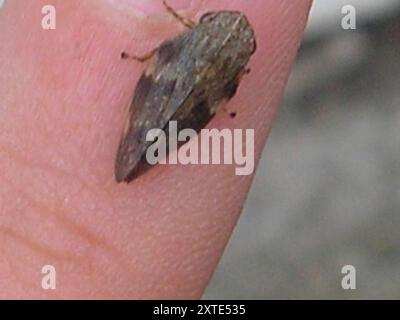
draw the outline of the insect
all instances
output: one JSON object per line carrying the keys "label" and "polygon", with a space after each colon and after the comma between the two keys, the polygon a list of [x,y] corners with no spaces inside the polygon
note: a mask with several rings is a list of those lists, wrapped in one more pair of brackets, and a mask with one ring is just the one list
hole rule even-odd
{"label": "insect", "polygon": [[[199,131],[210,121],[223,104],[235,95],[237,88],[242,77],[248,70],[246,66],[251,56],[256,51],[256,42],[253,30],[244,14],[237,11],[223,11],[209,12],[202,16],[198,24],[179,16],[175,11],[164,2],[167,9],[189,29],[172,39],[164,42],[151,53],[143,57],[134,59],[142,61],[149,60],[149,65],[140,78],[136,87],[118,149],[115,164],[115,178],[117,182],[130,181],[140,173],[140,163],[145,162],[145,154],[148,147],[155,142],[146,140],[146,135],[149,130],[155,128],[165,129],[170,121],[177,121],[178,130],[189,128]],[[127,54],[123,53],[121,57],[126,58]]]}

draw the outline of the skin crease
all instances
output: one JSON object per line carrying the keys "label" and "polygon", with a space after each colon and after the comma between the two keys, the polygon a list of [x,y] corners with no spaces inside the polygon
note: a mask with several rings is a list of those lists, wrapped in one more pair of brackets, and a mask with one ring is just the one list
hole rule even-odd
{"label": "skin crease", "polygon": [[[113,175],[114,158],[129,103],[136,83],[145,66],[137,62],[119,59],[122,51],[138,55],[145,53],[185,29],[166,12],[160,1],[108,0],[38,0],[32,1],[14,0],[6,2],[0,12],[0,204],[0,298],[66,298],[179,299],[200,298],[209,281],[237,221],[251,183],[252,176],[235,176],[233,166],[157,166],[130,184],[116,184]],[[254,128],[256,157],[258,161],[278,105],[304,29],[310,5],[309,0],[256,0],[218,1],[172,1],[168,3],[196,22],[204,12],[225,9],[239,10],[245,13],[255,30],[258,47],[250,62],[251,73],[243,78],[237,94],[226,107],[238,114],[233,120],[226,112],[220,112],[207,127],[214,128]],[[41,27],[41,7],[50,3],[57,9],[57,29],[45,31]],[[56,290],[43,290],[41,268],[49,264],[55,266],[57,273]]]}

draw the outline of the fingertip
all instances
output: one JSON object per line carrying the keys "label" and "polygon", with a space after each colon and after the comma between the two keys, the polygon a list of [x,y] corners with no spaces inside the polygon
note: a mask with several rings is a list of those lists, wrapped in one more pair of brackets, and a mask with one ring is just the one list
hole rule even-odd
{"label": "fingertip", "polygon": [[[165,12],[165,5],[163,4],[163,0],[156,1],[142,0],[105,0],[112,5],[119,6],[123,5],[124,6],[132,6],[134,10],[138,11],[145,15],[151,15]],[[182,0],[168,0],[165,2],[176,10],[185,10],[189,9],[192,5],[192,1]]]}

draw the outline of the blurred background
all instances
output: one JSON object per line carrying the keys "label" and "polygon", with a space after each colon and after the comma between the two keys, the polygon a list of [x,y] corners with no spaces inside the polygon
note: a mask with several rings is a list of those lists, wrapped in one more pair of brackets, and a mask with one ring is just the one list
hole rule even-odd
{"label": "blurred background", "polygon": [[[313,299],[352,299],[357,298],[400,299],[400,0],[315,0],[304,40],[291,76],[282,105],[265,150],[242,216],[217,270],[203,298],[208,299]],[[349,4],[355,6],[357,17],[357,30],[341,29],[342,7]],[[341,268],[348,264],[353,265],[357,270],[356,290],[343,290]]]}

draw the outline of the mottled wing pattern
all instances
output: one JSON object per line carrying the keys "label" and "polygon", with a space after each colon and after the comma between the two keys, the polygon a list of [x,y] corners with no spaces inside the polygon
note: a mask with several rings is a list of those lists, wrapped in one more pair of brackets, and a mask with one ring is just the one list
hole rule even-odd
{"label": "mottled wing pattern", "polygon": [[145,151],[152,142],[146,141],[146,135],[149,130],[155,128],[164,128],[182,103],[189,96],[194,84],[193,61],[187,61],[184,69],[180,63],[179,57],[176,53],[181,49],[177,46],[183,46],[185,34],[180,37],[171,41],[166,42],[160,46],[145,72],[141,77],[137,85],[132,103],[129,110],[129,114],[118,150],[115,169],[115,177],[118,182],[129,179],[128,177],[133,169],[137,165]]}

